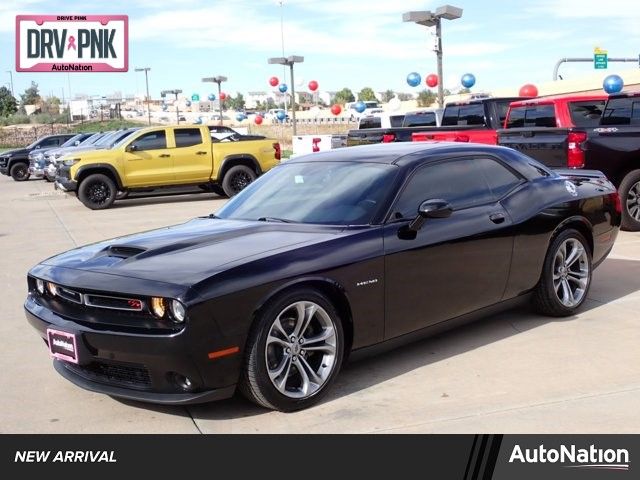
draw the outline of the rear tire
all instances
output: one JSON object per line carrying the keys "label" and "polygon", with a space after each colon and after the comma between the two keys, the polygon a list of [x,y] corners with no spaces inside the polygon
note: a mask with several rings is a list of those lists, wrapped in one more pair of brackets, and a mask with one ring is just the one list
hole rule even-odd
{"label": "rear tire", "polygon": [[222,183],[222,187],[224,192],[228,197],[232,197],[248,186],[252,182],[257,178],[257,176],[254,170],[244,165],[236,165],[228,170],[224,176]]}
{"label": "rear tire", "polygon": [[634,170],[626,175],[620,185],[619,190],[622,206],[622,229],[626,231],[640,231],[640,170]]}
{"label": "rear tire", "polygon": [[78,190],[78,197],[85,206],[93,210],[97,210],[109,208],[115,201],[117,193],[117,187],[111,178],[103,174],[91,174],[81,181]]}
{"label": "rear tire", "polygon": [[591,253],[588,243],[582,234],[574,229],[568,229],[559,233],[552,241],[546,255],[540,280],[533,293],[533,306],[536,311],[547,316],[561,317],[573,315],[586,299],[591,284],[592,274],[592,262]]}
{"label": "rear tire", "polygon": [[10,171],[10,175],[14,180],[19,182],[28,180],[30,177],[28,170],[28,165],[22,162],[18,162],[11,166]]}
{"label": "rear tire", "polygon": [[270,301],[258,316],[250,332],[245,351],[245,362],[239,386],[240,391],[251,401],[266,408],[287,412],[308,408],[320,401],[329,390],[340,369],[343,357],[344,337],[341,321],[335,308],[327,297],[314,289],[300,288],[281,295]]}

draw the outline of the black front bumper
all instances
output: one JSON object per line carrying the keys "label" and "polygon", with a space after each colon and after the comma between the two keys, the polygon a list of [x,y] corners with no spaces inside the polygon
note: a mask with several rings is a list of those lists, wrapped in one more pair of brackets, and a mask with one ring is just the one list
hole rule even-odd
{"label": "black front bumper", "polygon": [[77,182],[70,178],[70,167],[63,165],[61,165],[58,170],[58,173],[55,179],[55,188],[67,192],[77,192]]}
{"label": "black front bumper", "polygon": [[[76,335],[79,363],[75,364],[56,359],[53,361],[55,369],[65,378],[78,386],[91,391],[132,400],[163,404],[184,404],[201,403],[228,398],[234,394],[236,385],[213,380],[220,377],[219,369],[228,369],[229,364],[222,362],[216,364],[202,355],[201,361],[195,360],[201,357],[192,347],[193,337],[184,329],[178,332],[168,332],[164,334],[141,334],[87,326],[65,319],[42,305],[30,294],[25,303],[25,313],[28,321],[47,343],[47,329],[51,328]],[[183,389],[175,380],[175,374],[189,378],[193,386],[188,390]]]}

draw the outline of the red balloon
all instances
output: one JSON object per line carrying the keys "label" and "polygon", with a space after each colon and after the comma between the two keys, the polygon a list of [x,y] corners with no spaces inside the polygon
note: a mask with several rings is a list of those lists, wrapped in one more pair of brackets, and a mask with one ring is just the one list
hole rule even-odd
{"label": "red balloon", "polygon": [[227,94],[225,92],[221,92],[219,96],[221,98],[219,99],[223,101],[227,98]]}
{"label": "red balloon", "polygon": [[519,92],[519,96],[524,97],[537,97],[538,95],[538,90],[536,86],[532,84],[525,84],[520,88]]}
{"label": "red balloon", "polygon": [[313,80],[308,83],[308,87],[310,91],[315,92],[318,88],[319,86],[317,81]]}
{"label": "red balloon", "polygon": [[437,75],[435,74],[429,74],[426,78],[426,84],[430,87],[436,87],[438,84],[439,80]]}
{"label": "red balloon", "polygon": [[273,87],[277,86],[280,83],[278,77],[277,77],[274,76],[269,79],[269,84]]}
{"label": "red balloon", "polygon": [[260,125],[261,125],[263,121],[263,117],[260,115],[256,115],[254,119],[255,124]]}
{"label": "red balloon", "polygon": [[338,104],[334,104],[331,108],[332,115],[333,114],[337,116],[342,112],[342,107]]}

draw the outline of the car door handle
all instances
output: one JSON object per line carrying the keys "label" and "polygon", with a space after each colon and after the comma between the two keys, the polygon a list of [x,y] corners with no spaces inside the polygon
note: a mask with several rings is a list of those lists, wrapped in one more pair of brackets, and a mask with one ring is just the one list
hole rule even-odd
{"label": "car door handle", "polygon": [[504,214],[500,213],[493,213],[489,215],[489,218],[492,222],[496,224],[500,224],[504,222],[506,218]]}
{"label": "car door handle", "polygon": [[196,152],[196,155],[205,155],[208,153],[205,151],[200,151]]}
{"label": "car door handle", "polygon": [[161,158],[165,158],[170,157],[170,154],[160,154],[159,157]]}

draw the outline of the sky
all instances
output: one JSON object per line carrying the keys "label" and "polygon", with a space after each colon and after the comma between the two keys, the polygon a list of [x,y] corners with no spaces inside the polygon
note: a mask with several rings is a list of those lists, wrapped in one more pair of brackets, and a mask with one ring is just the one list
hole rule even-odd
{"label": "sky", "polygon": [[[13,71],[14,91],[19,94],[35,80],[44,95],[105,95],[117,91],[127,94],[144,94],[144,73],[134,73],[134,67],[150,67],[149,80],[152,98],[159,98],[160,90],[180,88],[189,96],[194,92],[206,97],[214,85],[201,83],[202,76],[226,75],[229,79],[222,89],[228,93],[269,90],[268,79],[274,75],[283,78],[282,66],[267,65],[267,57],[282,56],[281,15],[283,28],[285,55],[303,55],[304,63],[296,66],[296,80],[317,80],[322,91],[334,91],[349,86],[355,93],[367,85],[377,91],[389,89],[409,93],[421,90],[407,85],[406,74],[415,71],[424,76],[437,70],[431,29],[402,21],[402,12],[435,9],[445,1],[413,0],[285,0],[281,3],[274,0],[119,0],[83,2],[72,0],[0,0],[0,85],[9,85],[9,69]],[[552,80],[554,62],[563,57],[591,57],[596,46],[606,49],[612,57],[637,57],[640,51],[640,0],[617,0],[607,3],[600,0],[451,0],[452,4],[464,9],[462,19],[443,21],[444,87],[454,90],[460,87],[460,77],[469,71],[478,79],[473,92]],[[81,15],[86,14],[129,14],[129,73],[15,73],[15,18],[17,14]],[[593,73],[593,64],[564,64],[559,72],[566,80]],[[604,75],[630,68],[630,64],[610,64]]]}

